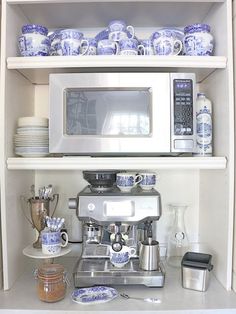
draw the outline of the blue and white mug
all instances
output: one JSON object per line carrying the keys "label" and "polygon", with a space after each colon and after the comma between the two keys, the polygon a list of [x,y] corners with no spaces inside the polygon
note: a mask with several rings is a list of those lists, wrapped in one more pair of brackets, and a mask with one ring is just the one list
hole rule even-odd
{"label": "blue and white mug", "polygon": [[119,44],[120,48],[120,55],[137,55],[138,53],[138,41],[135,39],[129,38],[131,39],[124,39],[120,40]]}
{"label": "blue and white mug", "polygon": [[140,45],[138,46],[138,50],[140,55],[154,55],[153,43],[151,39],[144,39],[140,41]]}
{"label": "blue and white mug", "polygon": [[183,45],[181,40],[177,39],[176,38],[171,31],[159,31],[157,32],[156,32],[152,35],[152,39],[154,50],[155,55],[177,55],[181,53]]}
{"label": "blue and white mug", "polygon": [[47,56],[49,55],[50,45],[50,41],[48,37],[47,36],[48,32],[47,28],[41,25],[33,24],[27,24],[22,27],[22,34],[18,39],[18,44],[21,56]]}
{"label": "blue and white mug", "polygon": [[126,172],[128,173],[123,172],[125,173],[117,173],[116,178],[116,184],[119,189],[123,192],[130,192],[133,187],[140,183],[142,179],[141,175],[138,174],[138,175],[131,173]]}
{"label": "blue and white mug", "polygon": [[[61,247],[66,247],[68,243],[68,235],[67,233],[63,231],[64,232],[57,231],[53,232],[47,231],[42,231],[41,235],[42,245],[42,253],[48,255],[59,254],[61,251]],[[62,235],[64,235],[66,239],[64,244],[63,242],[62,244]]]}
{"label": "blue and white mug", "polygon": [[84,38],[84,40],[82,40],[80,50],[80,54],[83,55],[96,55],[97,51],[97,41],[93,38]]}
{"label": "blue and white mug", "polygon": [[110,22],[108,27],[109,35],[108,35],[110,40],[116,41],[118,42],[123,39],[134,38],[135,33],[134,31],[134,27],[130,25],[126,26],[126,23],[122,20],[114,20]]}
{"label": "blue and white mug", "polygon": [[141,182],[139,183],[140,187],[144,190],[150,190],[155,187],[156,183],[156,173],[152,172],[144,172],[140,173],[140,174],[142,178]]}
{"label": "blue and white mug", "polygon": [[122,251],[117,252],[112,249],[112,247],[110,247],[110,261],[114,266],[118,268],[122,268],[125,264],[127,264],[132,256],[135,256],[136,252],[136,250],[137,249],[126,246],[123,246],[121,250]]}
{"label": "blue and white mug", "polygon": [[[83,33],[76,29],[64,29],[59,32],[60,44],[60,46],[57,51],[58,55],[69,56],[75,56],[80,54],[80,49],[81,45],[85,40],[82,38],[84,37]],[[88,42],[86,40],[86,42],[88,46]]]}
{"label": "blue and white mug", "polygon": [[119,54],[119,44],[117,42],[107,39],[103,39],[105,40],[100,40],[98,43],[97,50],[97,54],[100,55],[115,55]]}

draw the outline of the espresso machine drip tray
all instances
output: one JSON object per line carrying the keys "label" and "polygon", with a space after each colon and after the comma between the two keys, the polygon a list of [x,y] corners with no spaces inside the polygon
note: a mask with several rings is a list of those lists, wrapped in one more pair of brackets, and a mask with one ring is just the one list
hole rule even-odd
{"label": "espresso machine drip tray", "polygon": [[82,287],[98,285],[139,285],[141,284],[150,287],[164,287],[164,267],[160,262],[160,269],[153,271],[144,271],[139,268],[139,258],[132,258],[124,267],[120,268],[116,268],[111,264],[109,259],[83,258],[77,262],[73,274],[75,287]]}

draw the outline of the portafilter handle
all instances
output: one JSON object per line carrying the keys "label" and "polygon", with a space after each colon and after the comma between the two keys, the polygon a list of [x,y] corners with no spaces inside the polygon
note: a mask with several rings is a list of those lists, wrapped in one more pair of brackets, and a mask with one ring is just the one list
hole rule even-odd
{"label": "portafilter handle", "polygon": [[112,249],[116,252],[120,252],[122,249],[124,242],[123,237],[122,239],[122,234],[119,232],[115,234],[115,238],[112,244]]}

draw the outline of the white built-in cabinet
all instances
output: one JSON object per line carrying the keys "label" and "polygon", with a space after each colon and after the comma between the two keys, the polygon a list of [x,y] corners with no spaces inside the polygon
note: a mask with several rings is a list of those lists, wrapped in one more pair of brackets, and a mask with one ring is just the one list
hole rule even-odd
{"label": "white built-in cabinet", "polygon": [[[23,216],[20,206],[20,195],[25,194],[33,182],[36,186],[52,183],[60,194],[59,213],[69,215],[67,203],[68,197],[74,197],[86,183],[82,176],[82,170],[97,169],[133,169],[137,170],[150,169],[155,170],[158,174],[157,188],[162,195],[163,211],[162,217],[156,225],[156,236],[162,245],[166,245],[168,230],[171,219],[168,209],[168,202],[186,202],[189,206],[186,216],[186,226],[190,241],[214,255],[214,274],[226,290],[230,290],[232,286],[233,227],[234,215],[234,103],[233,80],[232,39],[232,4],[230,0],[218,0],[126,1],[38,0],[2,0],[2,33],[0,113],[0,166],[2,237],[4,277],[4,289],[10,289],[24,269],[26,258],[22,253],[22,249],[32,242],[35,235],[30,226]],[[213,103],[214,121],[214,156],[209,158],[185,157],[152,157],[106,158],[76,157],[21,158],[14,155],[13,138],[18,117],[31,115],[48,116],[48,73],[80,72],[89,71],[127,71],[159,71],[195,72],[197,76],[197,89],[206,93]],[[25,58],[19,57],[16,38],[20,35],[22,25],[28,23],[42,24],[53,30],[62,27],[79,28],[89,37],[107,27],[109,20],[123,18],[136,29],[137,37],[144,38],[148,36],[158,27],[169,26],[183,27],[192,23],[200,22],[210,24],[215,41],[215,55],[211,57],[198,57],[176,56],[165,57],[129,56],[37,57]]]}

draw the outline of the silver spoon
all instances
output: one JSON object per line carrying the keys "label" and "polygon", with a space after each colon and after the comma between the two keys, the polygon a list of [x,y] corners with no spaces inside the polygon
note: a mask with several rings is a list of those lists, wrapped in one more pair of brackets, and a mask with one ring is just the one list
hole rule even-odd
{"label": "silver spoon", "polygon": [[158,298],[143,298],[135,297],[131,297],[128,295],[124,293],[123,293],[121,294],[120,295],[120,296],[126,299],[142,300],[143,301],[151,303],[157,303],[155,304],[161,303],[161,300]]}

